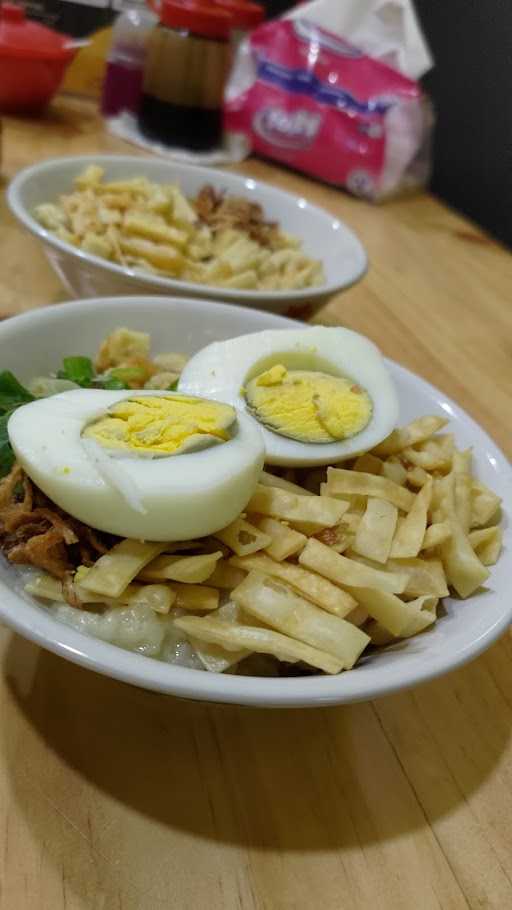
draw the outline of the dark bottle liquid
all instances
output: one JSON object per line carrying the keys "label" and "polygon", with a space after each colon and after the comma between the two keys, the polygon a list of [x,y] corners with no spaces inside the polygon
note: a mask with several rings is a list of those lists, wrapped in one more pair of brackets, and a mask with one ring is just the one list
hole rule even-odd
{"label": "dark bottle liquid", "polygon": [[139,113],[139,126],[144,134],[149,138],[163,142],[168,145],[183,147],[198,151],[206,151],[217,147],[221,144],[222,128],[222,114],[220,109],[214,109],[176,104],[171,102],[163,101],[143,92]]}

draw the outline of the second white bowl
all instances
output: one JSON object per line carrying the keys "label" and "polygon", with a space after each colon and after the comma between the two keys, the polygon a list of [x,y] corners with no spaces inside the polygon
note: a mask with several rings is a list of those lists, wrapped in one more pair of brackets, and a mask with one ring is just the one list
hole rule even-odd
{"label": "second white bowl", "polygon": [[[48,258],[69,293],[76,297],[90,297],[144,293],[215,299],[298,317],[307,317],[317,310],[329,297],[359,280],[367,269],[367,257],[361,242],[345,224],[303,198],[288,193],[262,182],[220,170],[166,162],[159,159],[130,156],[94,155],[51,159],[22,170],[12,181],[7,192],[8,203],[15,217],[43,243]],[[71,190],[73,179],[93,162],[104,168],[107,180],[144,176],[155,182],[177,182],[187,196],[194,196],[203,185],[209,184],[218,190],[249,198],[262,206],[267,218],[302,239],[305,253],[324,262],[326,281],[322,286],[292,291],[263,291],[227,289],[181,281],[175,279],[141,273],[85,252],[60,240],[40,225],[33,215],[36,205],[54,200]]]}

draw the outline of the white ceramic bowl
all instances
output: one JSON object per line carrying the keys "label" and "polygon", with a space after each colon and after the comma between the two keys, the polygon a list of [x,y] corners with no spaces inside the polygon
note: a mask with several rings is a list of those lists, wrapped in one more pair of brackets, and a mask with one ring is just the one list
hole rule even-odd
{"label": "white ceramic bowl", "polygon": [[[447,599],[444,603],[446,612],[431,631],[364,658],[355,670],[336,676],[316,676],[277,679],[215,674],[173,666],[123,650],[84,635],[61,624],[20,590],[16,570],[0,558],[0,619],[26,637],[48,649],[86,667],[150,690],[201,700],[267,706],[316,706],[371,699],[439,675],[477,656],[503,632],[512,618],[512,599],[509,594],[512,565],[510,528],[506,527],[504,552],[492,572],[489,588],[463,602]],[[134,297],[77,302],[36,310],[0,324],[0,369],[11,369],[23,380],[57,367],[63,354],[92,354],[105,334],[120,324],[152,333],[155,349],[194,351],[209,342],[267,328],[288,328],[297,324],[270,314],[190,299],[185,308],[179,300]],[[461,447],[473,446],[477,474],[504,498],[505,524],[512,508],[512,476],[510,466],[495,444],[471,418],[441,392],[396,364],[390,364],[398,389],[402,422],[427,412],[448,415]]]}
{"label": "white ceramic bowl", "polygon": [[[367,256],[359,240],[345,224],[302,198],[282,191],[265,183],[224,171],[165,162],[160,159],[129,156],[97,155],[51,159],[20,171],[8,187],[7,197],[10,208],[19,221],[43,243],[48,258],[69,293],[76,297],[90,297],[126,294],[159,294],[188,297],[201,297],[249,306],[287,315],[307,316],[313,313],[334,293],[348,287],[361,278],[367,268]],[[142,175],[155,182],[178,182],[186,195],[192,196],[206,183],[232,194],[245,196],[261,204],[267,217],[302,239],[305,252],[324,263],[326,282],[322,286],[303,290],[274,292],[224,289],[140,273],[79,250],[59,240],[39,224],[31,214],[39,203],[56,200],[60,194],[70,192],[73,179],[90,163],[96,163],[104,168],[107,179],[121,179]]]}

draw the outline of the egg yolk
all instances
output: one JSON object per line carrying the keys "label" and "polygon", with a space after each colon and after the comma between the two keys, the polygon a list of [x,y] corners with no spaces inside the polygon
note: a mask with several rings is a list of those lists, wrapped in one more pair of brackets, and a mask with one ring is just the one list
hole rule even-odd
{"label": "egg yolk", "polygon": [[276,364],[247,383],[244,391],[248,407],[253,416],[270,429],[281,435],[307,443],[332,443],[355,435],[363,430],[369,423],[373,409],[372,402],[367,392],[348,378],[335,376],[315,371],[288,370],[281,364]]}
{"label": "egg yolk", "polygon": [[93,440],[104,448],[119,454],[128,454],[153,457],[181,454],[227,441],[231,438],[229,430],[236,418],[236,412],[231,406],[203,399],[175,395],[171,396],[152,396],[127,398],[117,403],[103,416],[87,426],[82,435]]}

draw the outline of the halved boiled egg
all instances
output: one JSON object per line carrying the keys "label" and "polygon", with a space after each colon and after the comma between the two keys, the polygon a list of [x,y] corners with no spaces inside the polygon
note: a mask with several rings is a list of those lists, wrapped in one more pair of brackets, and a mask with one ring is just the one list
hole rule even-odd
{"label": "halved boiled egg", "polygon": [[278,465],[301,466],[323,465],[338,462],[370,449],[383,440],[395,427],[398,416],[398,403],[395,390],[381,354],[373,343],[359,334],[344,328],[313,327],[302,329],[268,330],[208,345],[189,360],[181,374],[179,391],[228,403],[247,413],[263,430],[267,462]]}
{"label": "halved boiled egg", "polygon": [[204,536],[225,527],[241,513],[254,491],[263,465],[264,449],[261,433],[251,417],[238,413],[231,405],[163,391],[110,391],[81,389],[34,401],[17,409],[8,421],[8,435],[17,459],[31,479],[56,504],[73,516],[94,528],[125,537],[158,541],[180,540]]}

